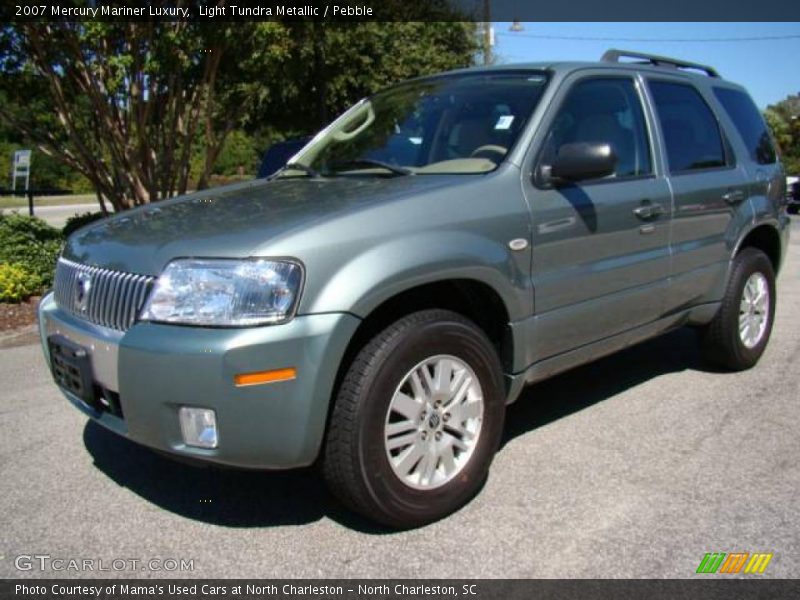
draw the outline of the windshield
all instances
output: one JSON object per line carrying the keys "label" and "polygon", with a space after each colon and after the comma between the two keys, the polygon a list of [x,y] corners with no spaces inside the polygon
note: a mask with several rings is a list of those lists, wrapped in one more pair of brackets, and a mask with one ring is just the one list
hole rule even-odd
{"label": "windshield", "polygon": [[541,96],[547,81],[545,73],[512,71],[453,75],[412,81],[397,85],[358,103],[322,132],[291,161],[281,176],[381,175],[392,176],[413,174],[484,173],[493,170],[500,164],[514,144]]}

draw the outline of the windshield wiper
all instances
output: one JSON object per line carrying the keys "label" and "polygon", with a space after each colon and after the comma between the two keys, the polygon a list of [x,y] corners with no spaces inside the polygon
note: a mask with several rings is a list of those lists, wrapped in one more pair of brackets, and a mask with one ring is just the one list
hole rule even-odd
{"label": "windshield wiper", "polygon": [[385,169],[398,176],[414,175],[414,171],[405,167],[400,166],[373,159],[359,158],[335,163],[331,165],[332,169],[337,170],[345,170],[354,167],[376,167]]}
{"label": "windshield wiper", "polygon": [[283,167],[272,177],[276,177],[287,171],[291,170],[300,171],[313,178],[317,178],[322,177],[320,173],[311,167],[308,166],[301,163],[288,163]]}

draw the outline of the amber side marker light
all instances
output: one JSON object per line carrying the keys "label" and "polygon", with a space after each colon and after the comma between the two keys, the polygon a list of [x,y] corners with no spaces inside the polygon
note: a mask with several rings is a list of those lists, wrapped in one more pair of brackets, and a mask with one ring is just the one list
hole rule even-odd
{"label": "amber side marker light", "polygon": [[281,369],[244,373],[235,375],[234,380],[236,386],[245,386],[262,384],[292,380],[296,378],[297,373],[295,368],[285,368]]}

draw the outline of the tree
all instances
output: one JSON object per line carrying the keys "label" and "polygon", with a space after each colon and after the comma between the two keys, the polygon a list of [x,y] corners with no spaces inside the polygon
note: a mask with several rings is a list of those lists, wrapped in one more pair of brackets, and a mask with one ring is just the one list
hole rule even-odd
{"label": "tree", "polygon": [[[208,23],[168,21],[152,22],[13,23],[0,30],[0,119],[48,154],[91,180],[101,203],[107,199],[117,211],[186,192],[194,156],[203,155],[196,185],[205,187],[230,133],[238,128],[252,136],[265,129],[290,134],[313,131],[362,96],[401,79],[472,64],[476,47],[473,24],[447,22],[264,22]],[[432,0],[431,9],[441,11],[442,0]]]}
{"label": "tree", "polygon": [[[109,200],[117,211],[186,191],[192,146],[200,138],[206,157],[200,179],[201,185],[206,181],[229,132],[243,119],[235,108],[244,89],[236,83],[244,78],[233,59],[220,68],[230,51],[247,51],[254,38],[255,24],[237,23],[210,26],[179,21],[157,22],[15,23],[0,32],[0,64],[3,74],[0,84],[0,118],[37,144],[42,151],[77,170],[90,180],[100,197]],[[271,31],[280,33],[278,24],[262,24],[260,41]]]}
{"label": "tree", "polygon": [[[31,167],[30,184],[32,188],[66,189],[78,193],[85,193],[93,191],[90,182],[75,170],[52,157],[40,151],[34,150],[31,156]],[[23,149],[31,149],[32,145],[21,136],[13,134],[0,126],[0,187],[8,187],[11,179],[13,152]],[[17,182],[18,191],[25,183],[20,178]]]}
{"label": "tree", "polygon": [[765,112],[765,117],[781,149],[782,158],[788,174],[795,175],[800,175],[800,94],[790,95],[790,96],[774,105],[768,106]]}
{"label": "tree", "polygon": [[318,129],[357,100],[388,85],[405,79],[473,65],[478,47],[474,23],[456,22],[357,22],[322,24],[318,22],[294,22],[286,24],[288,35],[288,54],[280,65],[279,76],[284,84],[278,97],[273,99],[271,110],[288,117],[287,123],[299,130]]}

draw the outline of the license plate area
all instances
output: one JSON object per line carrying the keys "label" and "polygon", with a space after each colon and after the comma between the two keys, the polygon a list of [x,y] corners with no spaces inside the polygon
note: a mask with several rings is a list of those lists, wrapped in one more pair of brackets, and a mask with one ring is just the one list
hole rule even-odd
{"label": "license plate area", "polygon": [[50,355],[51,369],[54,379],[58,386],[81,399],[84,404],[98,412],[110,414],[124,419],[119,393],[104,387],[94,380],[91,358],[88,352],[84,347],[61,335],[54,335],[48,337],[48,346]]}
{"label": "license plate area", "polygon": [[50,335],[48,339],[48,344],[52,374],[57,385],[78,397],[94,408],[96,403],[92,372],[91,359],[86,349],[61,335]]}

